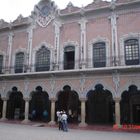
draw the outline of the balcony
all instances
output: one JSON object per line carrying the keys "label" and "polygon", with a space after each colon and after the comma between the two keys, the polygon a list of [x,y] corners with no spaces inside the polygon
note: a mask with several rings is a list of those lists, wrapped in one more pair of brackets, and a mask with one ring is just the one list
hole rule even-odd
{"label": "balcony", "polygon": [[[0,72],[1,72],[0,75],[28,75],[37,74],[35,75],[44,74],[48,74],[46,75],[55,74],[62,74],[67,73],[65,74],[73,73],[77,73],[82,72],[80,73],[86,72],[94,73],[103,73],[105,74],[107,72],[111,73],[113,69],[114,70],[117,70],[127,72],[139,72],[140,70],[140,64],[138,65],[134,63],[131,63],[131,65],[125,65],[122,61],[124,57],[124,56],[119,58],[111,57],[106,59],[106,61],[99,61],[94,62],[94,61],[89,59],[85,60],[76,60],[75,62],[71,61],[67,63],[61,62],[60,62],[57,64],[53,62],[48,65],[43,65],[39,66],[35,65],[25,65],[22,67],[14,69],[16,68],[14,66],[8,67],[1,67]],[[85,66],[85,68],[82,68],[83,63]],[[57,70],[56,68],[57,66]],[[135,63],[135,60],[134,61]]]}

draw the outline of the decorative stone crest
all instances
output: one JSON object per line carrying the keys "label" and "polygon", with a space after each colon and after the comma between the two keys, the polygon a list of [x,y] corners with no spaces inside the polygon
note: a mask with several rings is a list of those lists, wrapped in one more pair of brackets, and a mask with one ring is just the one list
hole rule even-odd
{"label": "decorative stone crest", "polygon": [[52,3],[51,0],[42,0],[37,4],[39,5],[36,5],[34,9],[36,16],[36,22],[42,27],[47,27],[47,26],[54,18],[55,13],[56,11],[56,7],[53,1]]}

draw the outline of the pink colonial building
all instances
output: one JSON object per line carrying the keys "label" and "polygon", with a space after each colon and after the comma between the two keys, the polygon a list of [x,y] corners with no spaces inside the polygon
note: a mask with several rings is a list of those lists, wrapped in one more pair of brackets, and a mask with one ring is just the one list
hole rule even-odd
{"label": "pink colonial building", "polygon": [[41,0],[34,8],[30,16],[25,18],[20,15],[15,21],[8,23],[3,20],[0,20],[0,113],[1,121],[6,119],[11,120],[18,119],[25,123],[29,121],[45,121],[50,124],[54,124],[57,120],[56,115],[56,110],[65,110],[68,115],[68,123],[76,123],[81,126],[85,126],[88,124],[140,124],[140,0],[113,0],[110,2],[100,0],[96,0],[84,7],[76,7],[70,2],[65,9],[58,9],[52,0]]}

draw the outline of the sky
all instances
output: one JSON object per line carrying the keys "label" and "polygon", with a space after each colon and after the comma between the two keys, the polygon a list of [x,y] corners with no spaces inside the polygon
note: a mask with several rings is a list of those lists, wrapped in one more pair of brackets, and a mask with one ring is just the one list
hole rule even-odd
{"label": "sky", "polygon": [[[24,17],[26,17],[30,15],[34,8],[34,4],[35,5],[41,0],[0,0],[0,19],[2,19],[6,21],[7,22],[9,22],[15,20],[20,14]],[[72,2],[74,6],[78,6],[81,7],[93,2],[93,0],[53,0],[58,7],[60,9],[64,9],[70,1]]]}

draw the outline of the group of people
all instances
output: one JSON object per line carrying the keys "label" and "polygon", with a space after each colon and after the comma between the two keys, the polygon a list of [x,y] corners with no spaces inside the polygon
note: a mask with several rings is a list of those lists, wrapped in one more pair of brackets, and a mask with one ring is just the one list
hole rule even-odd
{"label": "group of people", "polygon": [[60,130],[62,130],[66,132],[68,131],[68,126],[67,121],[68,117],[65,111],[57,111],[56,113],[58,121],[59,129]]}

